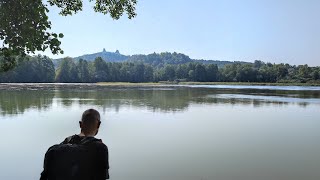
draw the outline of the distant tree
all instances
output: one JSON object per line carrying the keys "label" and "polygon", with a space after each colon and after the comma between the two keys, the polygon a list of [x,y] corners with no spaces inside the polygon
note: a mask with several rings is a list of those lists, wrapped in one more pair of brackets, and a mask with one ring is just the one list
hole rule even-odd
{"label": "distant tree", "polygon": [[55,81],[58,82],[63,83],[78,82],[78,72],[75,64],[72,58],[64,58],[61,62],[59,67],[58,68],[56,73],[56,77]]}
{"label": "distant tree", "polygon": [[154,72],[153,67],[149,65],[145,65],[144,72],[144,81],[147,82],[152,82],[154,80],[153,76]]}
{"label": "distant tree", "polygon": [[122,81],[122,79],[120,77],[120,71],[122,64],[123,63],[107,63],[109,68],[109,76],[108,80],[113,82]]}
{"label": "distant tree", "polygon": [[222,81],[231,82],[236,81],[237,69],[238,63],[234,63],[236,64],[229,64],[224,67],[221,71],[222,78],[221,79]]}
{"label": "distant tree", "polygon": [[186,65],[184,64],[179,64],[181,65],[177,65],[175,72],[176,73],[175,75],[177,79],[186,79],[188,76],[188,70]]}
{"label": "distant tree", "polygon": [[215,64],[210,64],[206,66],[206,80],[210,82],[213,82],[218,81],[219,77],[219,70],[217,65]]}
{"label": "distant tree", "polygon": [[237,67],[236,80],[240,82],[256,82],[257,73],[256,68],[255,70],[251,64],[239,64]]}
{"label": "distant tree", "polygon": [[72,61],[70,71],[70,75],[69,79],[70,78],[69,82],[76,83],[81,82],[79,78],[79,74],[78,69],[75,63],[73,62]]}
{"label": "distant tree", "polygon": [[88,63],[86,60],[80,59],[77,65],[78,73],[79,82],[90,82],[91,80],[89,68]]}
{"label": "distant tree", "polygon": [[258,70],[258,74],[259,74],[257,78],[257,81],[262,82],[276,82],[277,80],[277,75],[275,70],[272,65],[272,63],[270,67],[270,63],[266,65],[264,65]]}
{"label": "distant tree", "polygon": [[277,73],[277,79],[279,80],[285,78],[288,74],[288,66],[287,66],[282,63],[281,64],[275,65],[274,65],[276,69]]}
{"label": "distant tree", "polygon": [[309,75],[310,69],[307,64],[303,65],[299,65],[298,68],[298,72],[299,78],[301,78],[305,80],[305,79],[310,78],[310,73]]}
{"label": "distant tree", "polygon": [[133,66],[133,63],[125,62],[123,63],[122,64],[122,65],[119,71],[119,74],[121,81],[126,82],[130,82],[131,80],[130,76],[132,69],[131,67]]}
{"label": "distant tree", "polygon": [[311,76],[313,76],[313,80],[319,80],[320,78],[320,73],[318,69],[314,69],[313,75]]}
{"label": "distant tree", "polygon": [[141,61],[140,63],[136,63],[134,66],[133,73],[133,82],[144,82],[145,67],[143,63]]}
{"label": "distant tree", "polygon": [[[37,62],[37,73],[39,78],[39,82],[44,82],[48,83],[50,82],[54,82],[55,76],[55,70],[54,65],[52,61],[49,57],[45,56],[38,55],[36,58]],[[25,70],[29,68],[27,66]]]}
{"label": "distant tree", "polygon": [[194,70],[189,70],[188,75],[188,80],[191,81],[195,81],[195,74]]}
{"label": "distant tree", "polygon": [[165,65],[164,69],[164,73],[163,78],[166,80],[172,81],[175,80],[175,69],[173,65]]}
{"label": "distant tree", "polygon": [[253,67],[257,69],[261,68],[265,63],[260,60],[255,60],[254,63]]}
{"label": "distant tree", "polygon": [[100,57],[98,57],[98,59],[97,57],[93,63],[94,69],[94,78],[95,82],[106,82],[108,81],[109,69],[107,63]]}
{"label": "distant tree", "polygon": [[204,65],[197,63],[195,67],[194,74],[194,80],[197,81],[203,82],[206,81],[206,70]]}

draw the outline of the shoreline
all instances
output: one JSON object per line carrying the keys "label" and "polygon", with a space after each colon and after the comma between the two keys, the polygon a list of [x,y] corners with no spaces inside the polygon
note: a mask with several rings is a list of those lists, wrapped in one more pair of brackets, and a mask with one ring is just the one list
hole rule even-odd
{"label": "shoreline", "polygon": [[173,86],[204,85],[228,85],[233,86],[231,85],[238,86],[311,86],[315,87],[320,86],[320,83],[271,83],[249,82],[178,82],[162,82],[164,81],[156,83],[152,82],[142,83],[120,82],[108,82],[86,83],[0,83],[0,87],[9,86],[26,86],[33,87],[37,86],[41,87],[48,86],[58,86],[56,87],[65,86],[91,86],[104,87],[102,86],[111,87],[158,87]]}
{"label": "shoreline", "polygon": [[181,82],[178,84],[185,85],[237,85],[254,86],[320,86],[320,83],[269,83],[251,82]]}
{"label": "shoreline", "polygon": [[178,85],[176,86],[183,85],[233,85],[242,86],[240,85],[247,86],[320,86],[320,84],[318,83],[269,83],[249,82],[178,82],[180,83],[172,82],[168,82],[148,83],[139,83],[121,82],[97,82],[99,83],[94,83],[100,86],[126,86],[130,87],[135,86],[139,86],[143,87],[148,86],[173,86]]}
{"label": "shoreline", "polygon": [[182,82],[178,83],[170,82],[148,83],[140,83],[118,82],[100,82],[98,83],[0,83],[0,90],[10,91],[37,90],[68,90],[72,89],[76,91],[81,90],[93,90],[116,89],[142,89],[146,88],[150,89],[173,88],[199,88],[222,89],[258,89],[281,90],[298,90],[305,91],[303,90],[314,91],[320,91],[320,84],[313,84],[301,83],[297,84],[293,83],[250,83],[228,82]]}

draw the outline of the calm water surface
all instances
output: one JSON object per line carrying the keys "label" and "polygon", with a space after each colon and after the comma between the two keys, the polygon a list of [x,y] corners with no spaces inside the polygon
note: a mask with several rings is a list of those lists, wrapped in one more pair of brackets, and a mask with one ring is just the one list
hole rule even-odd
{"label": "calm water surface", "polygon": [[66,86],[58,85],[0,85],[0,180],[29,180],[38,179],[42,168],[44,154],[49,146],[62,141],[65,137],[79,132],[78,122],[83,111],[88,108],[96,108],[102,113],[102,125],[98,136],[108,145],[110,153],[110,170],[111,178],[115,180],[295,180],[320,180],[320,88],[309,87],[213,86],[175,86],[132,88],[101,87],[87,84]]}

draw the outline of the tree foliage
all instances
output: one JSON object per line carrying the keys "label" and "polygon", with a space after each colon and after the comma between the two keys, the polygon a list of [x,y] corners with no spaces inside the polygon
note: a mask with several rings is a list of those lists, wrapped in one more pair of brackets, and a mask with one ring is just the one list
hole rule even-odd
{"label": "tree foliage", "polygon": [[[228,64],[223,67],[219,68],[217,64],[204,64],[200,62],[190,62],[179,64],[171,64],[167,59],[164,64],[153,61],[151,64],[141,60],[120,62],[107,62],[99,57],[92,61],[87,61],[82,59],[78,60],[67,58],[62,59],[55,70],[52,62],[47,56],[28,57],[29,60],[20,60],[24,58],[19,56],[16,60],[20,64],[14,69],[7,72],[0,73],[0,82],[55,82],[76,83],[99,82],[132,82],[136,83],[143,82],[178,81],[219,82],[260,82],[273,83],[277,82],[286,83],[295,83],[316,82],[320,83],[320,67],[310,67],[306,65],[273,64],[260,61],[256,61],[253,63],[238,63]],[[163,62],[160,58],[159,61]]]}
{"label": "tree foliage", "polygon": [[[0,42],[2,42],[2,46],[0,49],[0,55],[7,57],[2,60],[6,61],[0,69],[7,70],[15,66],[16,62],[13,56],[23,55],[36,52],[37,51],[43,51],[49,48],[53,54],[63,54],[63,51],[60,47],[61,42],[59,39],[64,37],[62,33],[58,34],[50,31],[52,25],[47,15],[49,11],[48,6],[55,6],[61,9],[60,14],[65,16],[74,14],[82,10],[82,0],[47,0],[48,4],[47,4],[42,0],[0,0]],[[126,12],[129,19],[130,19],[136,16],[135,10],[136,0],[95,0],[94,10],[97,12],[105,14],[110,14],[111,18],[118,19]],[[93,2],[94,0],[88,0]]]}
{"label": "tree foliage", "polygon": [[[41,83],[45,83],[54,82],[55,78],[55,69],[51,59],[46,56],[45,56],[37,55],[39,56],[31,57],[23,57],[24,61],[20,60],[16,61],[18,62],[17,66],[13,69],[9,71],[0,73],[0,82],[7,82],[28,83],[34,83],[32,82]],[[21,60],[22,57],[17,58]],[[2,58],[4,57],[0,57],[0,61]]]}

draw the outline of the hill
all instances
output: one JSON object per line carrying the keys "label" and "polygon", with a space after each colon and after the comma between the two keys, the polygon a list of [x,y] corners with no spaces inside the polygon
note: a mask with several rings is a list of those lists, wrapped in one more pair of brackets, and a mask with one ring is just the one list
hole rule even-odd
{"label": "hill", "polygon": [[[101,57],[104,61],[109,62],[122,62],[126,61],[131,62],[142,62],[156,67],[157,66],[162,66],[165,64],[172,64],[174,65],[179,64],[183,64],[191,62],[199,62],[205,64],[215,64],[220,68],[226,65],[227,64],[232,64],[236,62],[241,63],[247,63],[249,62],[234,61],[230,61],[208,60],[204,60],[192,59],[188,56],[184,54],[175,52],[171,53],[170,52],[154,53],[146,55],[140,54],[129,56],[121,54],[118,50],[115,52],[108,52],[104,48],[102,52],[101,52],[90,54],[83,55],[73,58],[76,62],[77,61],[81,59],[86,60],[90,62],[95,60],[96,58]],[[55,66],[56,68],[62,59],[54,59],[53,62]]]}
{"label": "hill", "polygon": [[94,61],[97,57],[101,57],[103,59],[108,62],[119,62],[126,61],[128,58],[128,56],[120,54],[121,53],[117,50],[116,52],[107,52],[104,48],[102,52],[101,52],[90,54],[83,55],[78,57],[73,58],[76,60],[78,60],[83,59],[89,61]]}

